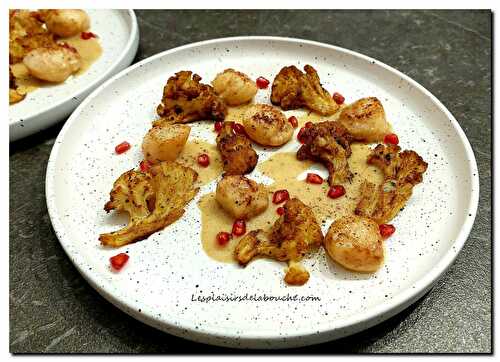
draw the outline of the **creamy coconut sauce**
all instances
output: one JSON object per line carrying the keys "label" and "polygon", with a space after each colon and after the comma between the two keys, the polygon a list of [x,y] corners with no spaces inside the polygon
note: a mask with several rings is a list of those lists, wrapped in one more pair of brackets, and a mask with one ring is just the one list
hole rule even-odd
{"label": "creamy coconut sauce", "polygon": [[[353,214],[358,199],[360,186],[364,179],[379,185],[383,180],[382,172],[374,166],[368,165],[366,161],[371,149],[369,145],[358,143],[351,144],[352,154],[348,160],[351,171],[354,175],[352,182],[343,184],[346,190],[346,195],[337,199],[332,199],[327,196],[329,187],[326,181],[321,185],[309,184],[304,181],[307,172],[314,163],[310,161],[300,161],[296,159],[296,152],[277,152],[264,162],[259,163],[255,169],[275,181],[267,187],[269,191],[269,206],[265,212],[247,221],[245,230],[267,229],[272,226],[279,216],[276,212],[277,208],[284,204],[276,205],[271,202],[274,191],[281,189],[287,189],[292,197],[297,197],[312,209],[319,223],[326,224],[343,216]],[[215,198],[215,193],[210,193],[201,197],[198,204],[201,214],[201,238],[202,246],[207,255],[220,262],[234,262],[234,250],[241,237],[233,237],[229,243],[224,246],[219,246],[216,240],[217,233],[221,231],[231,232],[234,219],[230,216],[220,207]],[[316,122],[327,120],[335,120],[339,113],[328,118],[312,113],[298,117],[299,128],[309,121]],[[239,122],[248,106],[230,108],[226,119]],[[221,169],[214,178],[220,175]],[[214,144],[214,152],[218,153]],[[196,155],[196,150],[191,153]]]}
{"label": "creamy coconut sauce", "polygon": [[[382,172],[377,168],[366,163],[366,159],[370,152],[370,146],[362,144],[352,144],[352,156],[349,159],[350,170],[354,175],[352,182],[343,184],[346,190],[346,195],[337,199],[332,199],[327,196],[329,187],[326,181],[321,185],[309,184],[304,181],[307,171],[313,163],[309,161],[300,161],[296,159],[295,153],[276,153],[263,163],[258,164],[257,168],[260,172],[274,180],[274,183],[268,186],[269,194],[269,207],[264,213],[253,218],[247,222],[247,232],[252,230],[269,228],[279,216],[276,212],[277,208],[284,204],[276,205],[271,202],[274,191],[281,189],[287,189],[291,198],[297,197],[312,209],[319,223],[327,224],[329,222],[353,213],[357,203],[361,183],[365,180],[378,184],[382,183],[383,177]],[[214,192],[202,197],[198,205],[201,211],[202,219],[201,239],[203,248],[208,255],[214,259],[223,262],[233,262],[234,249],[241,238],[234,238],[224,247],[219,246],[216,240],[216,236],[219,231],[231,232],[234,219],[225,212],[216,201]]]}
{"label": "creamy coconut sauce", "polygon": [[[63,41],[76,48],[82,59],[82,67],[73,76],[77,76],[82,74],[89,69],[92,64],[102,55],[102,49],[97,38],[91,38],[87,40],[81,39],[80,35],[76,36],[62,39]],[[21,62],[12,65],[11,68],[12,72],[16,79],[17,89],[19,93],[23,94],[31,92],[41,87],[52,86],[54,83],[45,82],[30,76],[28,70],[24,64]]]}

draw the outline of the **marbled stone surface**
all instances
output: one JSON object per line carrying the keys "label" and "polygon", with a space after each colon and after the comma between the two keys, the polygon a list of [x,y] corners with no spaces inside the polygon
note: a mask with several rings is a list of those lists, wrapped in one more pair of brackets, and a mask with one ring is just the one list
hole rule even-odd
{"label": "marbled stone surface", "polygon": [[[166,49],[201,40],[238,35],[268,35],[296,37],[329,43],[360,52],[391,65],[419,82],[437,96],[456,117],[470,140],[479,166],[481,191],[478,213],[472,232],[456,261],[430,292],[414,305],[386,322],[353,336],[321,345],[293,350],[293,353],[457,352],[491,353],[491,147],[491,11],[204,11],[136,11],[142,36],[136,62]],[[47,130],[10,145],[10,351],[14,353],[46,352],[205,353],[239,352],[194,343],[171,336],[142,324],[113,307],[88,285],[72,265],[61,248],[52,229],[46,208],[44,188],[46,166],[51,149],[62,123]]]}

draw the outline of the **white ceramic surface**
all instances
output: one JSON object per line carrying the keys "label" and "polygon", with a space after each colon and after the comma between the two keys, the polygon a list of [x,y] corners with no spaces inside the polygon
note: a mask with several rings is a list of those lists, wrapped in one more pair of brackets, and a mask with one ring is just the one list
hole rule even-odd
{"label": "white ceramic surface", "polygon": [[136,17],[132,10],[110,10],[100,9],[96,10],[86,9],[91,19],[91,29],[94,33],[98,34],[103,51],[101,56],[86,72],[79,76],[69,78],[63,83],[58,85],[42,87],[28,94],[24,100],[16,104],[9,106],[9,131],[10,141],[14,141],[49,127],[70,114],[85,98],[92,91],[106,80],[131,64],[137,51],[139,40],[139,32]]}
{"label": "white ceramic surface", "polygon": [[[53,148],[47,170],[46,191],[49,213],[58,238],[69,257],[87,281],[107,299],[123,311],[152,326],[184,338],[224,346],[247,348],[281,348],[314,344],[345,336],[367,328],[394,315],[422,296],[453,261],[465,242],[475,218],[479,188],[476,162],[469,143],[455,119],[438,100],[421,86],[401,73],[375,60],[348,50],[315,42],[294,39],[265,37],[240,37],[214,40],[188,45],[158,54],[127,69],[105,83],[84,101],[65,124]],[[210,259],[202,249],[199,236],[200,214],[196,204],[199,197],[215,188],[215,182],[205,186],[187,208],[186,214],[176,223],[140,242],[115,250],[101,247],[97,239],[99,233],[116,229],[126,221],[125,217],[105,214],[103,207],[113,182],[124,171],[136,167],[141,159],[140,143],[155,114],[166,80],[176,71],[188,69],[200,74],[207,83],[216,73],[231,66],[253,77],[264,76],[271,80],[283,66],[311,64],[318,70],[324,86],[329,90],[341,92],[349,102],[365,96],[377,96],[382,102],[403,148],[416,150],[429,164],[423,183],[417,186],[407,206],[393,221],[398,231],[386,242],[386,261],[384,267],[372,276],[348,272],[329,261],[323,252],[318,259],[305,261],[311,274],[309,282],[303,287],[288,287],[283,283],[284,264],[264,259],[254,261],[244,269],[232,264],[221,264]],[[251,295],[318,297],[322,300],[297,302],[291,301],[267,302],[241,301],[205,303],[191,300],[203,296],[242,296]],[[119,251],[128,253],[131,259],[120,273],[110,272],[108,259]],[[193,123],[191,136],[215,141],[211,123]],[[119,156],[114,154],[114,146],[125,140],[132,144],[132,150]],[[259,90],[256,101],[269,102],[269,90]],[[282,150],[295,150],[299,147],[295,139]],[[269,151],[259,150],[260,162],[269,157]],[[270,182],[254,171],[252,178]],[[289,110],[288,115],[304,113]]]}

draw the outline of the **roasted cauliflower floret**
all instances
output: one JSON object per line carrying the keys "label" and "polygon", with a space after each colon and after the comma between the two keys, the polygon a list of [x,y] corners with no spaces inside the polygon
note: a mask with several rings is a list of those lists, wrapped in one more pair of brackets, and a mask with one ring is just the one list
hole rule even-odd
{"label": "roasted cauliflower floret", "polygon": [[360,194],[360,198],[355,210],[355,214],[371,218],[380,224],[386,223],[393,219],[404,206],[411,196],[413,187],[423,181],[422,175],[426,170],[428,165],[416,152],[407,150],[400,153],[401,148],[396,145],[384,145],[380,144],[373,149],[367,161],[370,164],[378,166],[384,174],[384,181],[382,185],[376,185],[366,181],[361,185]]}
{"label": "roasted cauliflower floret", "polygon": [[380,234],[378,224],[374,221],[368,218],[352,215],[337,220],[332,223],[324,240],[324,246],[329,256],[336,262],[348,269],[358,272],[374,272],[382,266],[384,259],[384,255],[383,240]]}
{"label": "roasted cauliflower floret", "polygon": [[257,104],[252,106],[245,112],[243,120],[243,125],[248,136],[254,141],[265,146],[280,146],[286,143],[292,138],[294,130],[292,126],[288,121],[285,115],[275,107],[264,104]]}
{"label": "roasted cauliflower floret", "polygon": [[308,253],[318,248],[321,244],[323,240],[321,229],[311,209],[297,198],[294,198],[287,201],[284,205],[284,214],[278,218],[270,230],[255,230],[248,233],[241,239],[235,249],[235,259],[242,265],[248,264],[253,258],[258,256],[270,258],[280,261],[290,261],[290,266],[284,280],[292,281],[297,280],[295,284],[300,284],[298,280],[303,280],[308,281],[305,277],[306,270],[302,267],[292,264],[298,262]]}
{"label": "roasted cauliflower floret", "polygon": [[198,174],[192,169],[173,162],[162,162],[143,173],[135,170],[127,171],[116,180],[110,195],[110,200],[105,205],[104,209],[108,212],[112,210],[128,212],[130,220],[127,226],[117,231],[100,235],[99,239],[103,245],[117,247],[141,240],[173,223],[183,215],[185,206],[197,193],[198,189],[193,186]]}
{"label": "roasted cauliflower floret", "polygon": [[212,82],[212,85],[215,93],[221,97],[228,106],[238,106],[250,102],[257,93],[258,89],[254,81],[250,79],[247,75],[233,69],[227,69],[217,75]]}
{"label": "roasted cauliflower floret", "polygon": [[233,131],[233,126],[234,122],[224,122],[223,126],[216,140],[217,146],[222,158],[224,171],[228,175],[240,175],[252,172],[256,165],[258,160],[258,155],[252,147],[251,143],[245,135],[237,134]]}
{"label": "roasted cauliflower floret", "polygon": [[142,146],[142,150],[146,160],[152,163],[155,163],[163,161],[174,161],[182,151],[188,139],[191,129],[189,126],[182,124],[165,124],[152,127],[144,137]]}
{"label": "roasted cauliflower floret", "polygon": [[340,114],[338,122],[344,126],[353,138],[355,141],[372,142],[379,142],[383,140],[385,135],[391,133],[391,127],[387,121],[384,109],[380,101],[374,97],[362,98],[344,108]]}
{"label": "roasted cauliflower floret", "polygon": [[311,65],[306,65],[304,68],[305,73],[301,72],[298,68],[292,65],[282,68],[274,80],[272,86],[271,102],[285,110],[295,109],[303,107],[307,108],[322,115],[332,115],[339,109],[339,105],[334,101],[328,91],[323,88],[316,70]]}
{"label": "roasted cauliflower floret", "polygon": [[308,159],[323,163],[328,170],[329,174],[328,182],[331,186],[337,181],[341,182],[348,181],[352,178],[352,174],[349,169],[348,158],[351,154],[350,144],[352,140],[351,136],[343,126],[336,122],[332,121],[327,121],[314,124],[311,127],[305,128],[301,137],[303,144],[297,152],[297,159],[302,160]]}
{"label": "roasted cauliflower floret", "polygon": [[40,47],[31,51],[24,57],[23,62],[30,74],[34,77],[45,81],[57,83],[65,81],[70,75],[78,71],[82,65],[82,60],[76,49],[62,46],[55,46],[57,47],[48,48]]}
{"label": "roasted cauliflower floret", "polygon": [[269,203],[267,190],[265,186],[243,176],[239,175],[224,176],[217,185],[215,197],[220,206],[235,219],[249,219],[263,212],[267,209]]}
{"label": "roasted cauliflower floret", "polygon": [[168,79],[167,83],[164,88],[161,104],[157,108],[157,112],[161,119],[155,121],[154,125],[158,125],[164,123],[185,123],[198,120],[223,120],[228,112],[223,102],[216,94],[211,86],[200,83],[202,78],[196,74],[192,75],[192,71],[180,71]]}

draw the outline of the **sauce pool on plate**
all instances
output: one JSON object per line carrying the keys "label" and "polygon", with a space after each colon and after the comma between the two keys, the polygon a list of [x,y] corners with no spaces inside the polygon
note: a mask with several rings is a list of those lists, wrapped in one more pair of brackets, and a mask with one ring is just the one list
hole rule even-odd
{"label": "sauce pool on plate", "polygon": [[[82,59],[82,66],[74,76],[80,75],[86,72],[90,67],[102,54],[102,48],[97,38],[91,38],[87,40],[81,39],[80,34],[75,36],[61,40],[76,48]],[[19,93],[30,93],[38,88],[56,85],[59,83],[50,83],[39,80],[30,76],[28,70],[21,61],[20,63],[12,64],[11,69],[13,74],[16,78],[16,85],[17,83]]]}

